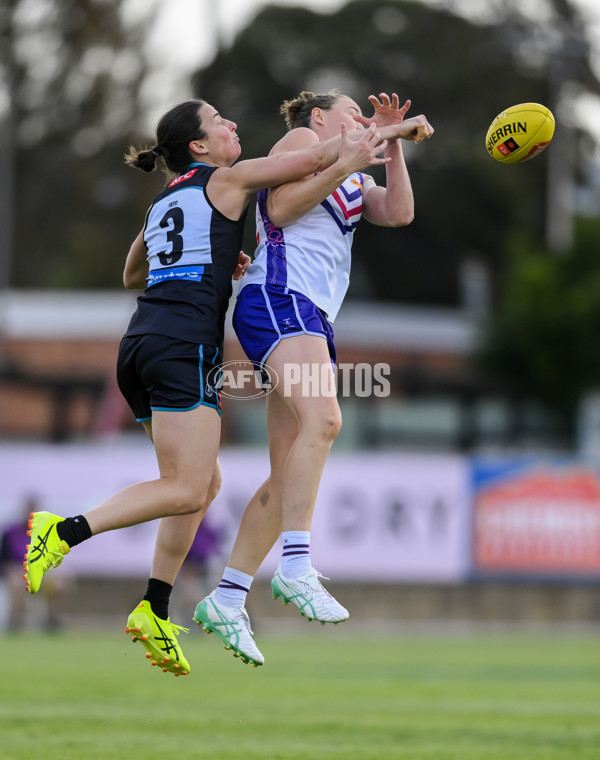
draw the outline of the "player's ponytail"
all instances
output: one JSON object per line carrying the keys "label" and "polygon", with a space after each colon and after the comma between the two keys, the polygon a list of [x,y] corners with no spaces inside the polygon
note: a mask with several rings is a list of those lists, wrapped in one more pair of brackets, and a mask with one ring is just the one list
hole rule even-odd
{"label": "player's ponytail", "polygon": [[168,170],[178,175],[185,171],[191,160],[189,149],[189,143],[195,139],[203,139],[207,134],[202,128],[202,121],[198,110],[205,104],[203,100],[198,99],[184,102],[176,106],[163,115],[158,123],[156,133],[156,144],[153,148],[139,149],[130,147],[125,157],[125,163],[129,166],[140,169],[145,172],[151,172],[156,168],[157,160],[161,157]]}
{"label": "player's ponytail", "polygon": [[159,156],[163,154],[161,146],[156,146],[152,148],[139,150],[130,146],[124,158],[126,165],[136,168],[148,173],[156,170],[156,162]]}

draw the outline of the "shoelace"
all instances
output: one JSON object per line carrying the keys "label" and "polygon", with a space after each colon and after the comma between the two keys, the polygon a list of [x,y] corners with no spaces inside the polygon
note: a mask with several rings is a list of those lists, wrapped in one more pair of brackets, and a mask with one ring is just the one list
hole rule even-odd
{"label": "shoelace", "polygon": [[58,552],[47,550],[45,554],[41,559],[43,562],[47,564],[47,568],[54,567],[61,563],[64,556],[61,552]]}
{"label": "shoelace", "polygon": [[178,635],[181,632],[189,633],[189,628],[184,627],[173,623],[169,621],[169,622],[171,626],[175,631]]}
{"label": "shoelace", "polygon": [[244,606],[239,608],[239,614],[235,618],[241,618],[241,620],[247,629],[250,635],[255,635],[250,626],[250,621],[249,616]]}
{"label": "shoelace", "polygon": [[[332,598],[332,596],[322,585],[319,580],[319,587],[313,590],[320,594],[322,594],[329,598]],[[317,579],[331,580],[322,574],[317,570],[313,568],[315,572]]]}

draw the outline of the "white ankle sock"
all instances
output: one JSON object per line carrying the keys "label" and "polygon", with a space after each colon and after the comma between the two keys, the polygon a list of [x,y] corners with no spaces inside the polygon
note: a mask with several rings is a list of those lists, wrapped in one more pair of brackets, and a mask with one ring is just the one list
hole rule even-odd
{"label": "white ankle sock", "polygon": [[281,571],[283,576],[289,579],[296,578],[310,572],[312,568],[310,556],[310,531],[285,531],[282,533],[283,547],[281,563]]}
{"label": "white ankle sock", "polygon": [[254,577],[230,567],[226,567],[221,580],[216,590],[216,598],[219,603],[229,607],[245,606],[246,598]]}

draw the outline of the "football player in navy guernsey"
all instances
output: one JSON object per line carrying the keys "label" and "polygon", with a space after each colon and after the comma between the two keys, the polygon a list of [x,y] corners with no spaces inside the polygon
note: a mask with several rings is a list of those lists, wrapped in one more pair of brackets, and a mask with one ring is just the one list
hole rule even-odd
{"label": "football player in navy guernsey", "polygon": [[[377,226],[398,227],[411,223],[414,211],[413,194],[399,139],[386,146],[386,187],[378,187],[370,175],[335,164],[319,173],[258,194],[256,219],[258,248],[239,291],[233,317],[234,328],[248,358],[256,365],[273,371],[279,379],[293,377],[289,367],[297,367],[296,383],[279,382],[266,399],[271,471],[246,508],[230,559],[218,587],[197,605],[194,619],[208,631],[222,631],[229,647],[256,660],[263,659],[253,639],[246,639],[241,648],[235,624],[246,618],[245,600],[255,573],[277,539],[282,538],[282,560],[271,582],[273,597],[296,606],[307,619],[336,624],[348,618],[349,612],[321,585],[321,575],[312,565],[310,554],[310,528],[319,484],[329,451],[341,427],[341,414],[336,395],[334,369],[336,357],[332,325],[348,288],[353,233],[362,215]],[[344,128],[351,129],[357,123],[368,128],[402,124],[411,101],[401,106],[397,95],[370,96],[375,115],[366,119],[355,101],[336,91],[323,94],[304,92],[280,108],[290,130],[269,153],[273,157],[323,143]],[[434,132],[422,115],[422,129],[402,134],[405,139],[420,142]]]}
{"label": "football player in navy guernsey", "polygon": [[289,182],[338,164],[342,174],[350,174],[360,167],[385,163],[388,159],[377,155],[388,146],[385,137],[398,138],[403,130],[396,128],[382,132],[375,125],[367,130],[339,129],[333,139],[296,150],[236,163],[241,151],[235,124],[202,99],[189,101],[172,108],[157,124],[156,143],[151,149],[129,151],[125,163],[149,173],[162,161],[174,176],[150,206],[142,229],[129,250],[123,275],[126,288],[145,288],[120,346],[116,370],[119,387],[137,419],[143,424],[155,447],[160,478],[126,487],[86,513],[66,518],[46,512],[33,512],[29,522],[30,541],[24,561],[27,590],[36,594],[47,570],[60,564],[73,547],[101,533],[161,518],[147,594],[130,616],[125,630],[143,643],[151,663],[177,675],[189,674],[190,668],[176,637],[181,628],[169,622],[168,607],[170,590],[204,513],[219,490],[221,476],[217,458],[221,423],[220,397],[215,369],[221,364],[225,314],[232,291],[232,277],[242,277],[250,259],[239,252],[247,207],[255,191]]}

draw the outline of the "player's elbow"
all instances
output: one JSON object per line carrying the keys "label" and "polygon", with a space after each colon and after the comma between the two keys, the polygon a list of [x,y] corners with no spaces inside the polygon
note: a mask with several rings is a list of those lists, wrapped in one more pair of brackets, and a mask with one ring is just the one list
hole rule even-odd
{"label": "player's elbow", "polygon": [[294,219],[293,215],[290,214],[290,206],[277,202],[279,203],[267,203],[267,212],[270,220],[275,227],[283,227],[291,223]]}
{"label": "player's elbow", "polygon": [[414,210],[411,210],[411,211],[405,214],[401,219],[398,225],[399,226],[407,226],[413,222],[414,218]]}
{"label": "player's elbow", "polygon": [[408,210],[403,210],[395,214],[388,218],[388,226],[393,227],[400,227],[407,226],[413,222],[414,218],[414,212],[413,208]]}
{"label": "player's elbow", "polygon": [[281,228],[285,226],[290,223],[290,221],[285,214],[280,214],[274,213],[276,214],[269,214],[269,218],[272,223],[275,227]]}
{"label": "player's elbow", "polygon": [[125,271],[123,274],[123,284],[126,289],[130,290],[143,289],[145,286],[145,279],[140,279],[140,277],[136,277],[129,273]]}

